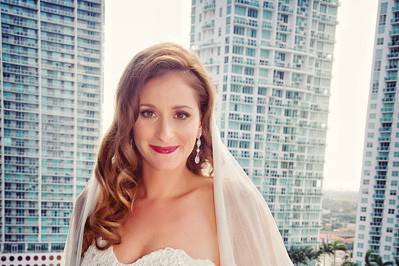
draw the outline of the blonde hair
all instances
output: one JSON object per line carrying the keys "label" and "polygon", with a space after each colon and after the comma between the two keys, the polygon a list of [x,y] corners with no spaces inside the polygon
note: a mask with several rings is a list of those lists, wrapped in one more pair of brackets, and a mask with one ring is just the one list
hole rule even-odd
{"label": "blonde hair", "polygon": [[[180,73],[199,96],[199,107],[201,114],[201,124],[202,130],[200,164],[194,164],[195,151],[194,147],[186,162],[187,168],[195,174],[202,175],[205,168],[211,170],[208,175],[212,176],[213,166],[210,125],[215,98],[215,91],[208,74],[195,55],[180,46],[170,43],[162,43],[150,47],[138,53],[128,64],[119,82],[116,98],[116,109],[112,124],[102,140],[99,149],[94,174],[100,185],[100,194],[94,210],[89,216],[86,222],[82,250],[82,255],[94,241],[98,249],[104,249],[121,242],[121,236],[116,232],[123,219],[131,209],[138,183],[141,177],[142,158],[135,145],[133,137],[133,125],[138,116],[139,91],[149,80],[171,72]],[[100,238],[106,241],[106,245],[99,245],[96,240]]]}

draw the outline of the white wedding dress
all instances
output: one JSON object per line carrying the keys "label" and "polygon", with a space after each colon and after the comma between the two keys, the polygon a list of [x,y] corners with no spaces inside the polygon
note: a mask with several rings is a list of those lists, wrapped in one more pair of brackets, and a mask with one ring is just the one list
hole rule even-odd
{"label": "white wedding dress", "polygon": [[81,266],[216,266],[211,260],[205,259],[195,259],[189,256],[184,250],[171,248],[169,247],[153,251],[145,255],[133,262],[128,264],[120,263],[114,254],[112,246],[105,250],[98,250],[94,244],[87,249],[82,260]]}

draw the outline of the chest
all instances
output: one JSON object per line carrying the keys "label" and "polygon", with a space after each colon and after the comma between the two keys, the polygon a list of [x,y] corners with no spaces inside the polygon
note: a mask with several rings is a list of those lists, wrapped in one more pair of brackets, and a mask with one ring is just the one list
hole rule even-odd
{"label": "chest", "polygon": [[164,204],[144,204],[138,203],[134,208],[132,213],[126,220],[120,230],[122,241],[120,245],[114,247],[115,252],[120,261],[125,262],[133,261],[138,258],[155,250],[167,247],[170,247],[182,249],[194,257],[201,258],[206,258],[213,257],[214,251],[217,246],[216,229],[213,202],[205,201],[200,201],[193,199],[188,199],[184,201],[163,203]]}
{"label": "chest", "polygon": [[121,233],[123,240],[143,243],[150,242],[155,239],[157,243],[160,239],[166,238],[169,241],[180,237],[182,235],[191,234],[195,234],[199,232],[197,229],[206,228],[210,226],[211,220],[210,218],[211,212],[203,206],[198,207],[190,205],[174,204],[168,204],[166,205],[141,207],[134,210],[132,215],[123,226]]}

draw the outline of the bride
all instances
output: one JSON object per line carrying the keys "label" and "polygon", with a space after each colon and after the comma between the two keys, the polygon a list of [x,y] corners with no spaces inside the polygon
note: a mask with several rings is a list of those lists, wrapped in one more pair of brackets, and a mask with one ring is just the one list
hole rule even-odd
{"label": "bride", "polygon": [[175,44],[165,43],[150,47],[137,54],[128,65],[120,81],[116,98],[116,110],[112,124],[101,143],[93,177],[76,201],[71,221],[71,227],[64,252],[63,265],[124,265],[139,266],[184,265],[213,266],[292,265],[278,230],[265,201],[240,166],[221,141],[215,120],[214,107],[216,98],[214,88],[205,70],[195,55]]}

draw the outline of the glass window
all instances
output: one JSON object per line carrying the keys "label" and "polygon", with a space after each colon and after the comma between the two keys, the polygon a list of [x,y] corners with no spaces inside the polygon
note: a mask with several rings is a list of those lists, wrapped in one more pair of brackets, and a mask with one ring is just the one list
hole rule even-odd
{"label": "glass window", "polygon": [[242,35],[245,35],[245,28],[240,26],[234,26],[234,31],[233,29],[234,34],[240,35],[244,36]]}
{"label": "glass window", "polygon": [[263,19],[268,20],[272,20],[272,11],[268,10],[263,10]]}
{"label": "glass window", "polygon": [[235,14],[239,15],[246,16],[246,8],[244,7],[239,6],[235,6]]}
{"label": "glass window", "polygon": [[388,3],[386,2],[382,3],[381,2],[380,10],[380,14],[385,14],[387,13]]}
{"label": "glass window", "polygon": [[253,18],[257,18],[258,14],[258,11],[255,9],[250,9],[252,8],[248,9],[248,16]]}

